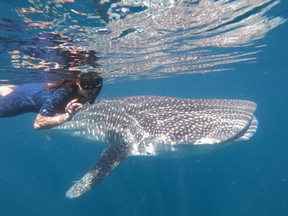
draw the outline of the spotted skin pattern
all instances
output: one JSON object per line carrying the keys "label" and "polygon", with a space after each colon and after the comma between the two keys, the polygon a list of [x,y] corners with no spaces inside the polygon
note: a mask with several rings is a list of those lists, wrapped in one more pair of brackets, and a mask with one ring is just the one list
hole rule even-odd
{"label": "spotted skin pattern", "polygon": [[140,96],[136,97],[130,97],[104,100],[98,100],[94,104],[86,106],[81,110],[69,121],[57,127],[56,129],[70,131],[74,135],[97,141],[104,142],[110,145],[103,152],[99,160],[87,174],[70,188],[66,194],[67,198],[74,198],[80,196],[94,187],[98,184],[123,160],[129,156],[136,155],[149,156],[171,154],[176,154],[180,155],[192,152],[196,153],[209,148],[209,146],[220,146],[216,144],[247,140],[252,137],[256,131],[258,123],[253,114],[256,108],[256,104],[252,102],[243,100],[205,99],[185,99],[154,96]]}

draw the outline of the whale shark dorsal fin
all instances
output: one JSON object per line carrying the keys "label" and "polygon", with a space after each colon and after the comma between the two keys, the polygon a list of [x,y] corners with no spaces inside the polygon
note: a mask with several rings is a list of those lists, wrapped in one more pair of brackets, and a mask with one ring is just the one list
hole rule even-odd
{"label": "whale shark dorsal fin", "polygon": [[87,192],[93,188],[97,185],[123,160],[128,156],[129,156],[129,149],[130,145],[123,141],[121,142],[116,144],[105,149],[102,153],[100,158],[90,171],[88,172],[78,181],[66,192],[66,197],[70,198],[74,198],[78,197]]}

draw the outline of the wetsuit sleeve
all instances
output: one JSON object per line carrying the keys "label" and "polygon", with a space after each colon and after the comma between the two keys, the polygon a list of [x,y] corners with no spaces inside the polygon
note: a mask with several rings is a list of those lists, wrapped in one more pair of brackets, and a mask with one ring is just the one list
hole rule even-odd
{"label": "wetsuit sleeve", "polygon": [[65,102],[65,98],[70,94],[71,94],[71,91],[68,89],[62,88],[58,88],[60,89],[57,89],[46,99],[41,108],[39,113],[44,116],[54,116],[56,113],[57,108],[61,107],[62,106],[66,107],[66,104],[61,104]]}

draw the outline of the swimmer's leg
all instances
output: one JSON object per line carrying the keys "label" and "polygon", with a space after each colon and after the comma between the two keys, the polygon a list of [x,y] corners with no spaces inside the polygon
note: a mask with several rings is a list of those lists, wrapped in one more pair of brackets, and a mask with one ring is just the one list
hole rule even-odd
{"label": "swimmer's leg", "polygon": [[0,96],[4,97],[8,95],[14,91],[14,89],[18,86],[12,85],[0,85]]}
{"label": "swimmer's leg", "polygon": [[31,111],[31,104],[29,100],[27,102],[27,98],[19,93],[13,93],[13,92],[17,86],[9,85],[0,85],[0,117],[9,117],[17,115]]}

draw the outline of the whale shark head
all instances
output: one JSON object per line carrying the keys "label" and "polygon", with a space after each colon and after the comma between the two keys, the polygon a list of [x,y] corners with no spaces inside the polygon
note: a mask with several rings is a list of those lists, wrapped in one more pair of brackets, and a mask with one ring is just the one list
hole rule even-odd
{"label": "whale shark head", "polygon": [[88,172],[70,188],[66,194],[67,198],[75,198],[90,190],[98,184],[123,160],[129,156],[134,155],[152,156],[169,153],[175,153],[179,154],[196,151],[196,149],[204,149],[213,146],[217,147],[224,143],[241,141],[250,139],[256,131],[258,123],[253,113],[256,108],[256,104],[252,102],[243,100],[225,100],[219,99],[207,100],[209,99],[201,100],[185,99],[151,96],[141,96],[137,97],[130,97],[106,100],[98,100],[94,104],[86,106],[81,110],[69,121],[55,128],[55,129],[68,131],[74,135],[97,141],[105,142],[110,145],[103,151],[99,159],[89,172]]}

